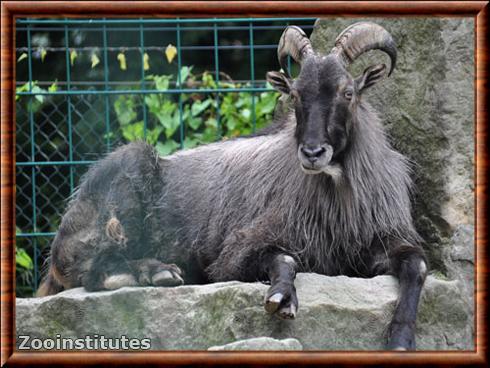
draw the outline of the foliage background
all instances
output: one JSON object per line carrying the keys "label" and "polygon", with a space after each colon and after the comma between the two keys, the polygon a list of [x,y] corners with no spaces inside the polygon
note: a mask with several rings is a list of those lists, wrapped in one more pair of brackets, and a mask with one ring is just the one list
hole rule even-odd
{"label": "foliage background", "polygon": [[[279,69],[276,57],[277,42],[289,19],[266,21],[186,23],[163,24],[142,22],[95,24],[89,21],[84,22],[36,24],[23,19],[17,25],[16,41],[17,55],[16,75],[17,81],[16,112],[16,159],[17,292],[18,296],[30,296],[37,287],[49,252],[49,245],[55,233],[68,199],[90,163],[122,144],[139,139],[146,139],[163,155],[215,141],[252,133],[266,125],[271,120],[277,96],[264,81],[266,71]],[[310,33],[315,19],[293,21]],[[84,94],[67,94],[66,91],[89,91]],[[114,93],[106,94],[96,92],[109,90]],[[177,26],[181,36],[177,40]]]}

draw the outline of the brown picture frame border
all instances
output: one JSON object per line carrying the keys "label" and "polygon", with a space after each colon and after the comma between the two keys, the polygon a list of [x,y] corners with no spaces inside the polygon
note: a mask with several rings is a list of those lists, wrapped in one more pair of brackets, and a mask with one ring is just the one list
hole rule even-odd
{"label": "brown picture frame border", "polygon": [[[488,98],[488,67],[490,51],[488,45],[488,1],[310,1],[306,2],[294,1],[105,1],[92,2],[88,1],[6,1],[1,4],[1,264],[1,363],[10,366],[119,364],[126,365],[252,364],[257,365],[279,364],[302,365],[336,364],[351,365],[371,364],[448,365],[488,365],[486,320],[488,316],[487,307],[488,246],[486,225],[487,193],[488,148],[485,144],[488,138],[488,118],[486,102]],[[15,352],[15,119],[15,19],[19,17],[47,17],[57,17],[202,17],[219,16],[236,17],[253,16],[311,16],[315,17],[336,16],[356,17],[365,16],[404,16],[473,17],[475,21],[475,219],[476,230],[475,243],[476,256],[475,299],[476,309],[475,350],[466,352],[447,351],[441,352],[397,352],[381,351],[357,352],[349,351],[263,352],[152,351],[139,352]]]}

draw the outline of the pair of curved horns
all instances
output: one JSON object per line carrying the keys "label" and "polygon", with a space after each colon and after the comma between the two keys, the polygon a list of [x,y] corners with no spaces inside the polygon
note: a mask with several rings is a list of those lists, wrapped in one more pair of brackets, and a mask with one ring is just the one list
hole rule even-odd
{"label": "pair of curved horns", "polygon": [[[396,64],[397,52],[396,45],[391,35],[382,27],[374,23],[368,22],[359,22],[348,27],[340,33],[335,42],[335,45],[330,54],[336,55],[345,68],[362,54],[370,50],[378,49],[389,55],[391,62],[389,74],[390,76]],[[278,57],[281,67],[287,75],[287,55],[291,56],[300,65],[306,56],[313,53],[313,49],[310,41],[306,35],[299,27],[289,25],[283,33],[280,39],[278,47]]]}

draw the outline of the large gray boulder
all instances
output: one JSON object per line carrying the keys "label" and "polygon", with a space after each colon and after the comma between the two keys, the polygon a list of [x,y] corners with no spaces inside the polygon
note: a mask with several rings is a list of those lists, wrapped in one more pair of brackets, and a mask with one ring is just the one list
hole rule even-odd
{"label": "large gray boulder", "polygon": [[[392,35],[398,46],[398,58],[397,67],[391,77],[375,86],[367,94],[367,98],[377,110],[385,123],[393,145],[414,162],[413,178],[416,184],[414,200],[414,218],[418,229],[426,242],[425,247],[431,263],[431,268],[452,279],[459,279],[461,287],[467,298],[470,314],[473,306],[474,282],[474,81],[474,18],[411,18],[362,18],[358,19],[334,18],[317,20],[311,39],[315,50],[328,53],[333,46],[336,36],[346,27],[356,21],[372,21],[385,27]],[[357,60],[349,69],[355,78],[369,65],[384,62],[389,66],[389,58],[380,51],[372,51]]]}
{"label": "large gray boulder", "polygon": [[[169,288],[145,287],[124,288],[114,291],[90,293],[81,288],[73,289],[45,298],[17,299],[16,308],[16,325],[17,337],[28,334],[31,338],[80,337],[97,334],[110,338],[124,335],[130,338],[151,338],[151,349],[159,350],[202,349],[230,349],[257,345],[257,339],[225,347],[216,347],[240,340],[269,337],[274,339],[296,339],[299,343],[287,340],[285,348],[312,350],[382,349],[385,341],[385,334],[396,303],[398,288],[397,280],[389,276],[381,276],[370,279],[339,277],[329,277],[316,274],[298,274],[296,283],[300,305],[298,316],[295,320],[284,321],[265,313],[262,303],[268,286],[260,283],[229,282],[195,286],[184,286]],[[472,321],[468,314],[467,306],[461,295],[457,281],[445,281],[429,276],[424,288],[418,316],[417,341],[419,350],[473,349]]]}

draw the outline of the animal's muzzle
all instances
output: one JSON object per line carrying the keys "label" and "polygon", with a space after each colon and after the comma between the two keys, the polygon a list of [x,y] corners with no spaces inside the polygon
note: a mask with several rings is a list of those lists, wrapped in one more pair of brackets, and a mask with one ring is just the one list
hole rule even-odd
{"label": "animal's muzzle", "polygon": [[317,161],[321,158],[321,156],[325,154],[326,150],[327,149],[323,146],[316,146],[312,147],[305,146],[301,147],[301,152],[309,161],[313,163]]}
{"label": "animal's muzzle", "polygon": [[300,161],[302,168],[306,171],[320,171],[324,168],[329,164],[333,154],[333,149],[330,145],[326,144],[312,145],[300,144],[298,148],[298,157]]}

